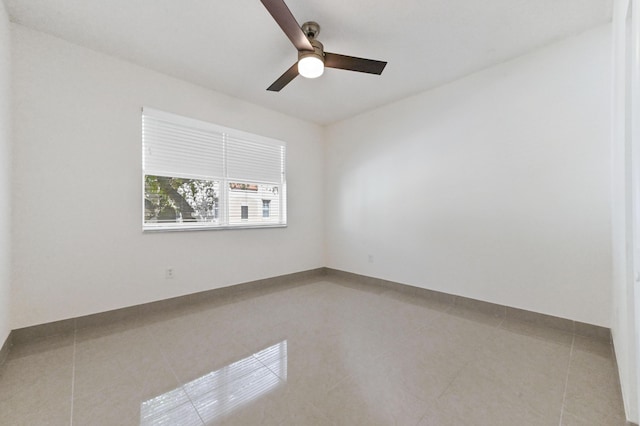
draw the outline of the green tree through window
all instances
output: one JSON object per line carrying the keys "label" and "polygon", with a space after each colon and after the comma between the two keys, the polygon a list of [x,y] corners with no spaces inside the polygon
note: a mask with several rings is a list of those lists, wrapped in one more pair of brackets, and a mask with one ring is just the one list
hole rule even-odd
{"label": "green tree through window", "polygon": [[218,182],[214,181],[160,176],[145,175],[145,221],[163,223],[188,222],[210,222],[218,219]]}

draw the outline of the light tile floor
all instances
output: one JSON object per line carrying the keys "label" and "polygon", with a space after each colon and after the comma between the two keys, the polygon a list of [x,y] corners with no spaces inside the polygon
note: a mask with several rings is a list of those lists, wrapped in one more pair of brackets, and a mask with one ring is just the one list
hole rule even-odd
{"label": "light tile floor", "polygon": [[256,291],[106,325],[76,330],[73,334],[47,338],[13,347],[0,373],[0,425],[10,425],[316,425],[625,425],[610,343],[498,317],[389,290],[350,283],[329,278]]}

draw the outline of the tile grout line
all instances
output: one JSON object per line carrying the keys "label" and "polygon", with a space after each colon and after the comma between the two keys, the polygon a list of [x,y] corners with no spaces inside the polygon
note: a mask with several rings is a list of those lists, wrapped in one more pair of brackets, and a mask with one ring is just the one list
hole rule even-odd
{"label": "tile grout line", "polygon": [[195,411],[198,417],[204,426],[205,422],[201,414],[195,405],[191,397],[184,387],[184,383],[180,379],[174,369],[166,355],[164,350],[160,346],[158,340],[150,330],[145,326],[144,328],[147,335],[153,343],[153,344],[157,346],[160,353],[161,354],[166,366],[169,370],[175,379],[178,384],[178,387],[183,391],[187,398],[189,402]]}
{"label": "tile grout line", "polygon": [[565,381],[563,396],[562,401],[560,417],[559,422],[559,426],[562,426],[564,412],[566,397],[568,386],[569,377],[575,341],[575,333],[573,333],[571,347],[569,355],[569,359]]}
{"label": "tile grout line", "polygon": [[70,425],[73,426],[74,401],[75,375],[76,353],[77,333],[77,329],[78,328],[74,327],[73,351],[72,360],[72,372],[71,395],[71,400],[70,421]]}
{"label": "tile grout line", "polygon": [[[256,358],[255,353],[250,355],[252,357],[260,364],[263,366],[259,369],[265,368],[272,374],[281,382],[286,383],[286,381],[280,377],[280,375],[276,373],[276,372],[263,362],[257,357]],[[243,377],[247,375],[252,373],[247,373],[247,374],[243,376]]]}

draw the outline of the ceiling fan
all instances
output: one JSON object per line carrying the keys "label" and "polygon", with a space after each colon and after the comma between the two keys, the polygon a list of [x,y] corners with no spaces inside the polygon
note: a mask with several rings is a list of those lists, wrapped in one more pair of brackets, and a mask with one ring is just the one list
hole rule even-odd
{"label": "ceiling fan", "polygon": [[300,26],[283,0],[260,0],[296,48],[298,52],[298,61],[276,80],[272,85],[267,88],[268,91],[279,91],[289,83],[299,74],[308,78],[315,78],[321,76],[325,67],[361,72],[380,75],[388,62],[348,56],[332,53],[324,52],[323,45],[316,39],[321,27],[315,22],[307,22]]}

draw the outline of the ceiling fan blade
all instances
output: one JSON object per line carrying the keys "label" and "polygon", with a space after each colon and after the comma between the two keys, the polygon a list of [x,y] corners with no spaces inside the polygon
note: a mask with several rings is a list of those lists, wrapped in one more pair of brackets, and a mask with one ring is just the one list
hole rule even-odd
{"label": "ceiling fan blade", "polygon": [[325,67],[368,73],[380,75],[388,62],[355,57],[331,53],[325,52]]}
{"label": "ceiling fan blade", "polygon": [[314,51],[313,47],[304,33],[293,15],[283,0],[260,0],[274,19],[282,29],[287,37],[289,38],[298,51]]}
{"label": "ceiling fan blade", "polygon": [[273,91],[278,92],[294,79],[298,74],[298,66],[297,62],[296,62],[270,86],[266,89],[269,91]]}

